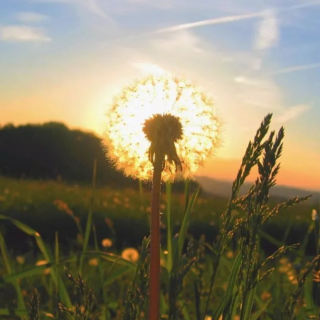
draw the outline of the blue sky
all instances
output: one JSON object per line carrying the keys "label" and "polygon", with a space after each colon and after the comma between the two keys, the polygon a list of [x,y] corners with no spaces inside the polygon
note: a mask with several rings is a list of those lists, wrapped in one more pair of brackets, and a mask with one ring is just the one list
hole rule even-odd
{"label": "blue sky", "polygon": [[73,127],[81,127],[100,133],[103,128],[103,115],[114,94],[133,80],[152,72],[170,71],[193,81],[213,96],[217,110],[224,123],[222,146],[203,172],[215,176],[221,176],[214,172],[214,163],[220,159],[240,159],[248,141],[253,135],[263,117],[270,112],[274,113],[273,130],[285,125],[286,130],[285,147],[282,161],[284,170],[283,183],[320,189],[320,18],[320,1],[244,1],[112,0],[0,0],[0,124],[11,122],[18,124],[27,122],[62,121]]}

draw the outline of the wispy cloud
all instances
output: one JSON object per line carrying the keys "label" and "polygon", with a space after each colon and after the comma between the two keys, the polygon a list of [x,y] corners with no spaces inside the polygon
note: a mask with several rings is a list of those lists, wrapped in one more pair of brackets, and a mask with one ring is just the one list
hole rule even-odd
{"label": "wispy cloud", "polygon": [[166,28],[156,30],[154,33],[164,33],[177,31],[182,30],[209,25],[221,24],[244,20],[253,19],[260,17],[264,15],[264,12],[258,12],[254,13],[241,15],[227,16],[213,19],[203,20],[191,23],[182,24]]}
{"label": "wispy cloud", "polygon": [[261,79],[251,78],[243,76],[238,76],[233,80],[238,84],[240,93],[239,98],[244,104],[262,108],[266,108],[274,110],[278,110],[281,109],[283,104],[281,90],[272,80],[268,79]]}
{"label": "wispy cloud", "polygon": [[149,74],[162,74],[166,72],[163,68],[156,64],[155,64],[148,62],[134,62],[136,63],[132,63],[133,67],[144,73]]}
{"label": "wispy cloud", "polygon": [[309,104],[301,104],[299,105],[294,106],[284,109],[283,112],[279,116],[275,117],[275,122],[278,123],[285,123],[289,121],[293,120],[300,116],[312,108],[311,107]]}
{"label": "wispy cloud", "polygon": [[304,71],[306,70],[320,68],[320,63],[315,63],[313,64],[309,64],[294,66],[289,67],[276,70],[271,73],[273,74],[284,74],[288,73]]}
{"label": "wispy cloud", "polygon": [[307,8],[309,7],[320,6],[320,1],[310,1],[312,2],[307,2],[295,5],[289,8],[292,9],[298,9]]}
{"label": "wispy cloud", "polygon": [[46,42],[51,41],[50,37],[48,37],[42,29],[23,25],[9,25],[5,26],[1,26],[0,29],[0,40],[4,41],[15,42]]}
{"label": "wispy cloud", "polygon": [[22,22],[32,23],[36,23],[45,21],[49,19],[49,17],[45,15],[30,11],[26,11],[22,12],[19,12],[15,14],[16,19]]}
{"label": "wispy cloud", "polygon": [[202,52],[201,43],[200,39],[196,35],[189,31],[183,30],[175,34],[167,35],[162,37],[158,37],[150,42],[159,50],[172,53],[172,51],[186,51],[194,53],[198,53]]}
{"label": "wispy cloud", "polygon": [[111,20],[104,10],[102,8],[98,3],[97,1],[93,0],[82,0],[78,1],[75,2],[78,2],[89,9],[92,12],[106,19],[111,21]]}
{"label": "wispy cloud", "polygon": [[70,4],[74,6],[79,7],[83,9],[87,12],[92,13],[97,15],[107,20],[111,25],[115,25],[115,24],[112,18],[107,14],[102,5],[103,1],[93,0],[30,0],[31,2],[44,3],[53,3]]}
{"label": "wispy cloud", "polygon": [[272,10],[266,10],[263,18],[259,24],[255,40],[255,48],[259,50],[263,50],[276,45],[279,37],[279,30],[278,23],[275,12]]}

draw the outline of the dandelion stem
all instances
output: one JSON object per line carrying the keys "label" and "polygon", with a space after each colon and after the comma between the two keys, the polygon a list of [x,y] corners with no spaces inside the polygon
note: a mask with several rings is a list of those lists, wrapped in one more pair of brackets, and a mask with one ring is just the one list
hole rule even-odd
{"label": "dandelion stem", "polygon": [[156,154],[154,163],[153,182],[152,196],[151,217],[151,232],[150,255],[150,276],[149,299],[149,320],[159,320],[160,291],[160,201],[161,183],[161,179],[162,165],[163,159]]}

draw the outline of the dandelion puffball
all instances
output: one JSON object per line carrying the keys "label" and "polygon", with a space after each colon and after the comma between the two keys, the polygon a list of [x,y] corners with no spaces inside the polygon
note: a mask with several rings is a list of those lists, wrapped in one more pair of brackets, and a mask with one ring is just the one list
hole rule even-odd
{"label": "dandelion puffball", "polygon": [[[154,75],[135,82],[132,86],[124,88],[120,94],[114,98],[113,103],[107,112],[107,121],[102,141],[107,157],[114,165],[116,169],[123,171],[125,175],[143,180],[152,180],[153,166],[152,159],[157,143],[150,140],[155,137],[164,150],[164,157],[162,175],[162,181],[173,180],[177,178],[190,178],[207,157],[212,154],[219,143],[219,122],[215,114],[212,100],[208,97],[193,84],[185,80],[168,75]],[[148,126],[150,119],[162,120],[167,127],[161,125],[150,130]],[[172,134],[172,141],[166,143],[167,139]]]}

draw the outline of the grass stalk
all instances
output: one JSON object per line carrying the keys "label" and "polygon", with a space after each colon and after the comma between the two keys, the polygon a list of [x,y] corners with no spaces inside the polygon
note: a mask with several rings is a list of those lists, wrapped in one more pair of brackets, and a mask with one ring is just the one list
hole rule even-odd
{"label": "grass stalk", "polygon": [[86,226],[85,235],[83,243],[82,253],[80,257],[79,271],[80,275],[82,272],[84,257],[88,246],[90,234],[92,226],[93,212],[93,208],[94,198],[96,186],[96,180],[97,162],[95,158],[93,166],[92,189],[92,192],[90,201],[88,217],[87,219]]}
{"label": "grass stalk", "polygon": [[[10,274],[14,273],[13,266],[12,268],[11,264],[6,244],[3,236],[1,230],[0,231],[0,251],[1,251],[5,266],[7,270],[7,273]],[[12,283],[15,289],[17,296],[17,303],[18,309],[22,310],[26,309],[26,308],[23,297],[22,290],[20,286],[20,281],[21,280],[17,279]],[[26,320],[26,316],[22,316],[21,318]]]}
{"label": "grass stalk", "polygon": [[167,269],[169,273],[171,272],[173,260],[173,256],[172,237],[172,232],[173,234],[172,227],[171,213],[172,197],[171,199],[172,191],[172,184],[169,180],[166,184],[166,199],[167,203],[166,207],[167,211],[167,249],[168,253],[167,258]]}
{"label": "grass stalk", "polygon": [[152,191],[151,221],[151,225],[150,227],[151,231],[150,254],[150,275],[149,298],[149,320],[159,320],[160,294],[160,200],[161,184],[162,162],[161,158],[156,157],[154,164]]}

